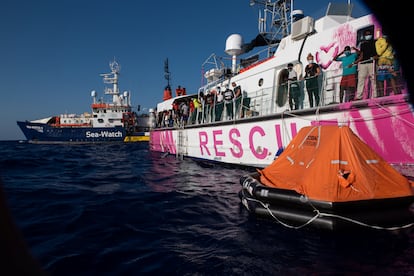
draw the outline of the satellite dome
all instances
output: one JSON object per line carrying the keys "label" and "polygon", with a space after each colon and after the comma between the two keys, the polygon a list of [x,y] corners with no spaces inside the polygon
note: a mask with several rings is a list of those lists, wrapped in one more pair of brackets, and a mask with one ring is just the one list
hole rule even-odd
{"label": "satellite dome", "polygon": [[293,10],[291,14],[293,21],[296,21],[301,19],[304,18],[304,14],[303,10]]}
{"label": "satellite dome", "polygon": [[227,54],[232,56],[241,54],[242,53],[243,39],[241,35],[237,34],[233,34],[229,36],[226,41],[226,47],[225,51]]}

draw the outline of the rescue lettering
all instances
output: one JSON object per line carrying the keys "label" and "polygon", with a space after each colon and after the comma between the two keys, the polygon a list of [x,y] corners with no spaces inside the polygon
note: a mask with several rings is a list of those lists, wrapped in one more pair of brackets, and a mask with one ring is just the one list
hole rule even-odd
{"label": "rescue lettering", "polygon": [[[213,130],[211,134],[211,138],[209,142],[209,134],[205,131],[199,131],[199,143],[201,155],[206,155],[211,156],[210,148],[213,150],[214,156],[226,157],[226,151],[223,151],[224,149],[229,148],[229,152],[233,157],[238,158],[243,157],[244,152],[242,144],[240,140],[241,136],[240,130],[236,128],[231,128],[227,134],[227,137],[223,137],[223,130]],[[256,158],[261,159],[265,159],[269,153],[269,149],[262,145],[260,138],[266,136],[265,130],[259,126],[255,126],[250,129],[248,136],[249,149]],[[225,141],[229,141],[228,146],[223,147]]]}

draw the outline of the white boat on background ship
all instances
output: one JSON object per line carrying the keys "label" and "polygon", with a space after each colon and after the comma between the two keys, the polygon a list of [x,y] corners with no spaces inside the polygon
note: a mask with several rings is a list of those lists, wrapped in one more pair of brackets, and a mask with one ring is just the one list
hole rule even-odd
{"label": "white boat on background ship", "polygon": [[[349,126],[356,135],[390,164],[399,165],[401,169],[414,167],[414,113],[409,103],[407,91],[403,81],[398,81],[398,91],[393,91],[388,95],[382,91],[370,91],[370,86],[366,85],[363,99],[343,102],[339,100],[339,85],[342,75],[341,63],[334,61],[334,57],[346,46],[358,46],[365,31],[369,30],[377,40],[382,34],[382,26],[371,13],[357,18],[352,17],[352,4],[344,3],[332,3],[328,6],[326,14],[318,20],[306,15],[300,10],[293,10],[291,1],[250,1],[262,6],[259,15],[259,35],[249,43],[244,43],[242,37],[237,34],[230,35],[226,42],[225,52],[232,57],[230,65],[218,66],[215,53],[203,64],[206,82],[195,94],[180,96],[159,103],[155,115],[156,124],[150,133],[150,150],[173,154],[179,157],[189,157],[197,160],[261,168],[268,166],[289,143],[302,127],[324,125],[338,125]],[[304,73],[306,60],[309,52],[323,71],[318,80],[320,101],[318,106],[310,104],[306,91]],[[293,68],[297,74],[302,97],[300,109],[294,110],[290,107],[285,79],[287,73],[286,68],[289,63],[293,63]],[[173,110],[173,104],[189,103],[198,98],[202,106],[193,110],[188,120],[183,121]],[[232,87],[232,82],[241,87],[241,95],[227,104],[217,101],[217,95]],[[213,95],[211,104],[204,103],[205,95]],[[164,123],[169,115],[173,116],[169,124]],[[253,54],[248,53],[257,46],[259,50]],[[209,68],[204,67],[211,64],[216,65]],[[229,110],[234,110],[233,115],[229,114]],[[383,97],[374,97],[383,93]]]}

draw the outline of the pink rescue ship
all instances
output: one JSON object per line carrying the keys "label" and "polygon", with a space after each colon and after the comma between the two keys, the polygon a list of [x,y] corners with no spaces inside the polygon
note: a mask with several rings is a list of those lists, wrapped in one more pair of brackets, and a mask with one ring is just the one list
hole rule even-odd
{"label": "pink rescue ship", "polygon": [[[231,64],[218,66],[216,54],[212,54],[203,65],[205,81],[197,93],[180,95],[159,103],[153,115],[153,127],[150,133],[150,150],[192,158],[196,160],[260,168],[270,165],[303,127],[325,125],[347,126],[364,142],[390,164],[406,175],[414,177],[414,114],[409,102],[406,88],[398,63],[398,55],[393,50],[389,67],[381,67],[380,60],[381,55],[379,41],[386,43],[381,25],[371,13],[357,18],[352,17],[352,6],[347,3],[331,3],[323,17],[316,19],[305,15],[303,11],[293,9],[293,1],[278,1],[257,2],[261,9],[259,13],[259,35],[246,44],[239,34],[231,34],[226,41],[225,53],[231,56]],[[366,80],[358,79],[359,71],[355,75],[355,89],[347,88],[345,92],[340,92],[343,73],[343,63],[334,59],[348,46],[360,50],[362,43],[371,38],[378,52],[373,58],[352,62],[357,71],[369,64],[371,69]],[[319,69],[314,75],[309,73],[307,60],[312,59]],[[382,82],[381,69],[386,68],[391,75]],[[357,91],[358,82],[363,84],[363,90]],[[372,38],[365,37],[365,33],[372,33]],[[393,49],[388,41],[387,50]],[[258,50],[251,54],[252,49]]]}

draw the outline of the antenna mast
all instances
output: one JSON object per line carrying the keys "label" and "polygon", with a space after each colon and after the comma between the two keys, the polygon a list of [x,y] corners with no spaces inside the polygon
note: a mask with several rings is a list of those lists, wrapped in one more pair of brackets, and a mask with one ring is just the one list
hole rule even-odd
{"label": "antenna mast", "polygon": [[107,84],[113,84],[113,88],[107,87],[105,87],[104,93],[113,96],[113,102],[117,101],[119,96],[118,79],[120,70],[120,66],[116,60],[114,59],[109,65],[112,73],[108,73],[100,74],[103,78],[103,82]]}
{"label": "antenna mast", "polygon": [[271,44],[273,48],[278,45],[282,38],[286,37],[289,33],[290,20],[289,19],[291,10],[291,6],[293,6],[293,0],[250,0],[250,6],[254,6],[257,5],[259,9],[258,28],[260,34],[268,43],[270,47]]}
{"label": "antenna mast", "polygon": [[164,76],[167,81],[167,85],[170,86],[171,72],[170,74],[169,68],[168,57],[164,62]]}

